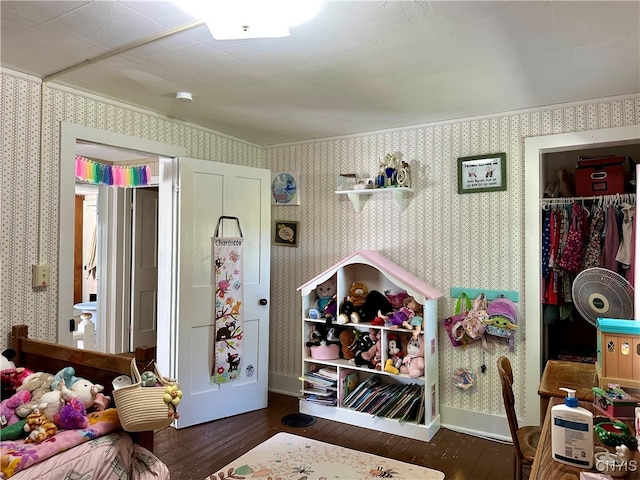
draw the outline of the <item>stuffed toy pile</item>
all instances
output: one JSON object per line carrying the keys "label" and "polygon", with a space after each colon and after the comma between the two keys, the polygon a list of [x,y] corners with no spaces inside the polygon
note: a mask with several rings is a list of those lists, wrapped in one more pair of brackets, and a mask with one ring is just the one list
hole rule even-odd
{"label": "stuffed toy pile", "polygon": [[71,367],[64,368],[55,374],[43,372],[33,372],[27,369],[15,366],[10,358],[13,351],[4,351],[1,373],[3,378],[10,378],[11,382],[6,386],[3,379],[3,399],[0,405],[0,423],[2,440],[11,440],[25,438],[25,443],[39,443],[55,435],[58,430],[65,430],[85,428],[89,426],[89,413],[104,410],[109,406],[110,398],[102,394],[103,386],[75,375],[75,370]]}

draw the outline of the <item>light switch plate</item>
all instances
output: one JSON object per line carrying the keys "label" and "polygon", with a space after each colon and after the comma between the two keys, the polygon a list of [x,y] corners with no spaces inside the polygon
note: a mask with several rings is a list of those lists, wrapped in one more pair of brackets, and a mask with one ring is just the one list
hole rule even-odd
{"label": "light switch plate", "polygon": [[50,285],[50,265],[32,265],[32,287],[45,287]]}

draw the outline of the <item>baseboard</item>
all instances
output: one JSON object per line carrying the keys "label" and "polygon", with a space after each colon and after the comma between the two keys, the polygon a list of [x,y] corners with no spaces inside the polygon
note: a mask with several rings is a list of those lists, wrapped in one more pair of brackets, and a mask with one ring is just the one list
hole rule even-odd
{"label": "baseboard", "polygon": [[441,423],[441,427],[467,434],[504,442],[510,442],[512,441],[506,415],[495,415],[471,411],[454,407],[445,406],[441,404],[440,407]]}
{"label": "baseboard", "polygon": [[298,378],[289,376],[269,374],[268,389],[273,392],[290,396],[300,396],[301,382]]}
{"label": "baseboard", "polygon": [[[454,407],[445,406],[441,404],[440,407],[441,427],[471,435],[509,443],[512,442],[506,415],[495,415],[471,411]],[[269,377],[269,390],[276,393],[298,397],[300,388],[300,380],[290,376],[270,374]]]}

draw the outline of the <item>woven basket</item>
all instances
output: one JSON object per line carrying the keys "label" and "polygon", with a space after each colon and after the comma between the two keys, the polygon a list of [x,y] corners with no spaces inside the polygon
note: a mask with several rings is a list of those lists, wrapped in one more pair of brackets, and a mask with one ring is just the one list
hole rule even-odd
{"label": "woven basket", "polygon": [[154,430],[164,428],[170,425],[174,419],[173,412],[163,398],[167,386],[178,384],[167,379],[158,372],[157,367],[154,362],[154,371],[161,386],[147,387],[141,386],[141,377],[134,358],[131,362],[131,373],[133,384],[113,390],[113,396],[122,428],[126,431],[135,432]]}

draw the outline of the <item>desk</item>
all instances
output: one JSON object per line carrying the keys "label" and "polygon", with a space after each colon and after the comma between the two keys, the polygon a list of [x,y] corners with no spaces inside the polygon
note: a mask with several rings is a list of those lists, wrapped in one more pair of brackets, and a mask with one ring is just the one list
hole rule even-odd
{"label": "desk", "polygon": [[[549,409],[543,423],[541,434],[536,453],[529,480],[579,480],[580,476],[580,468],[563,464],[553,460],[552,455],[551,433],[550,410],[552,406],[563,402],[562,398],[552,398],[549,403],[548,408]],[[634,453],[635,464],[639,467],[634,472],[628,472],[626,476],[621,478],[628,480],[640,480],[640,452],[635,448]],[[591,402],[580,401],[579,405],[590,410],[596,415],[600,415]],[[604,446],[599,441],[594,438],[596,446]],[[625,422],[630,426],[633,426],[633,419]],[[612,451],[616,451],[614,448],[606,447]],[[597,472],[595,468],[590,471]]]}
{"label": "desk", "polygon": [[595,364],[573,362],[554,360],[548,360],[545,366],[538,390],[540,398],[540,421],[542,426],[546,413],[550,398],[555,397],[564,398],[566,393],[558,389],[562,387],[570,388],[576,390],[576,399],[584,401],[593,402],[594,395],[591,387],[598,386]]}

